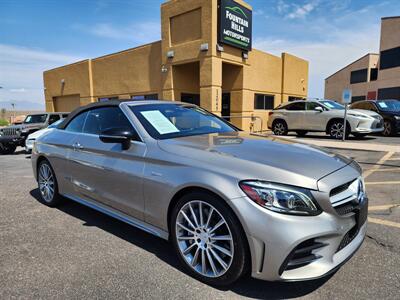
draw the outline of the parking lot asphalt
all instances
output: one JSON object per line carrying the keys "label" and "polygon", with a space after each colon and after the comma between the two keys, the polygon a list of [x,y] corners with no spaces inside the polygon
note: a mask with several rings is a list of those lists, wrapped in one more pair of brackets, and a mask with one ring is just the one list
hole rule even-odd
{"label": "parking lot asphalt", "polygon": [[200,283],[183,272],[169,243],[90,209],[70,201],[55,209],[46,207],[38,201],[38,191],[31,169],[29,156],[20,151],[12,155],[0,156],[0,299],[19,298],[31,299],[36,298],[66,299],[75,298],[128,298],[187,299],[250,298],[277,299],[303,297],[309,299],[400,299],[400,153],[373,152],[357,150],[335,150],[357,160],[365,171],[370,206],[367,236],[362,246],[352,259],[333,275],[319,280],[291,283],[266,282],[248,278],[244,278],[228,289],[219,289]]}

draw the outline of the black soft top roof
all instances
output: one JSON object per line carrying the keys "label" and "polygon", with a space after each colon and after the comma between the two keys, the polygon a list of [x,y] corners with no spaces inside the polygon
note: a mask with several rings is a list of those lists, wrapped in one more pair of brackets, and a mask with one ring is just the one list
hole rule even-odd
{"label": "black soft top roof", "polygon": [[65,128],[72,119],[77,115],[85,111],[95,108],[103,107],[118,106],[122,102],[131,101],[133,100],[128,99],[126,100],[110,100],[108,101],[91,103],[87,105],[83,106],[77,108],[69,114],[67,118],[65,118],[63,122],[56,128],[60,129],[65,129]]}

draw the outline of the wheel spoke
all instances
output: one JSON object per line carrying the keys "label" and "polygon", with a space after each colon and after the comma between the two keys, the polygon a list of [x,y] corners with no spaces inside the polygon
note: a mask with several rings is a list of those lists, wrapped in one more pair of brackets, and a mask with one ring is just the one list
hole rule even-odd
{"label": "wheel spoke", "polygon": [[180,212],[184,217],[190,226],[194,229],[196,228],[191,221],[184,211],[180,211]]}
{"label": "wheel spoke", "polygon": [[196,227],[199,227],[199,224],[197,218],[193,209],[191,205],[191,203],[189,203],[189,208],[193,217],[194,221],[196,225]]}
{"label": "wheel spoke", "polygon": [[192,233],[193,235],[194,233],[195,232],[191,230],[187,228],[187,227],[180,223],[177,223],[177,225],[188,232]]}
{"label": "wheel spoke", "polygon": [[227,265],[223,260],[213,249],[209,248],[210,249],[208,249],[210,253],[211,251],[211,253],[216,259],[219,263],[224,269],[225,271],[228,267]]}
{"label": "wheel spoke", "polygon": [[214,211],[214,208],[211,207],[209,213],[208,218],[204,227],[207,228],[210,222],[212,215]]}
{"label": "wheel spoke", "polygon": [[203,207],[202,202],[199,202],[199,215],[200,221],[199,219],[200,225],[201,226],[205,225],[204,224],[203,215]]}
{"label": "wheel spoke", "polygon": [[222,247],[215,244],[212,244],[211,247],[216,249],[223,253],[224,254],[228,256],[232,257],[232,253],[228,250]]}
{"label": "wheel spoke", "polygon": [[206,263],[205,258],[206,260],[205,255],[205,251],[203,250],[201,251],[202,267],[202,273],[205,274],[206,274]]}
{"label": "wheel spoke", "polygon": [[178,237],[178,240],[193,240],[196,238],[193,236],[182,236]]}
{"label": "wheel spoke", "polygon": [[223,235],[219,236],[211,236],[211,239],[214,240],[230,241],[232,240],[231,236],[229,235]]}
{"label": "wheel spoke", "polygon": [[200,248],[199,247],[197,248],[192,260],[191,264],[194,268],[197,264],[197,262],[200,251]]}
{"label": "wheel spoke", "polygon": [[222,219],[211,229],[210,234],[212,233],[217,229],[224,224],[225,224],[225,221]]}
{"label": "wheel spoke", "polygon": [[187,255],[196,245],[197,247],[196,243],[191,244],[188,248],[186,248],[183,253],[185,255]]}
{"label": "wheel spoke", "polygon": [[214,274],[215,275],[217,274],[217,270],[212,257],[210,254],[208,249],[207,248],[206,252],[209,263]]}

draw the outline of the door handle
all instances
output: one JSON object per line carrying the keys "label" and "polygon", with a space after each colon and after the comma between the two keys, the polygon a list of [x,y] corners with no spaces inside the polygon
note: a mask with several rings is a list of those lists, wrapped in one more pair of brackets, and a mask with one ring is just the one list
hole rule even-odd
{"label": "door handle", "polygon": [[75,151],[82,150],[84,147],[78,142],[77,142],[72,145],[72,146],[74,150]]}

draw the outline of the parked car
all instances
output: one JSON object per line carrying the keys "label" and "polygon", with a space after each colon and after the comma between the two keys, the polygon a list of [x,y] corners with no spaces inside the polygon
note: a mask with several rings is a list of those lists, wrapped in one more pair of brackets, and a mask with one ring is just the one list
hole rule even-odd
{"label": "parked car", "polygon": [[351,104],[351,109],[361,109],[366,110],[373,111],[381,115],[384,120],[384,129],[382,133],[385,136],[392,136],[400,132],[400,100],[367,100],[365,101],[359,101]]}
{"label": "parked car", "polygon": [[[269,113],[268,128],[272,130],[275,135],[285,135],[290,131],[296,132],[299,136],[303,136],[310,132],[325,132],[335,139],[342,139],[344,131],[344,106],[331,100],[301,100],[282,104]],[[374,112],[362,110],[349,109],[347,113],[347,120],[346,135],[352,134],[357,137],[363,137],[371,133],[379,132],[383,132],[383,120],[381,116]]]}
{"label": "parked car", "polygon": [[216,285],[232,284],[249,270],[253,277],[265,280],[300,280],[317,278],[333,272],[348,260],[362,244],[365,235],[368,203],[360,166],[349,158],[309,146],[275,138],[260,137],[243,132],[224,120],[192,104],[166,101],[109,101],[91,104],[77,109],[57,128],[38,138],[33,149],[31,161],[40,192],[41,201],[48,206],[56,206],[62,201],[72,200],[109,215],[164,239],[169,239],[180,261],[189,274],[206,283]]}
{"label": "parked car", "polygon": [[61,119],[53,123],[46,128],[36,131],[32,133],[26,138],[25,145],[25,150],[27,153],[31,153],[35,140],[50,130],[57,127],[60,123],[61,124],[64,119]]}
{"label": "parked car", "polygon": [[15,152],[17,146],[25,147],[25,141],[28,135],[36,131],[47,127],[58,120],[65,117],[69,114],[67,113],[56,112],[58,113],[39,113],[27,115],[22,124],[18,125],[14,125],[10,126],[0,129],[0,154],[11,154]]}

